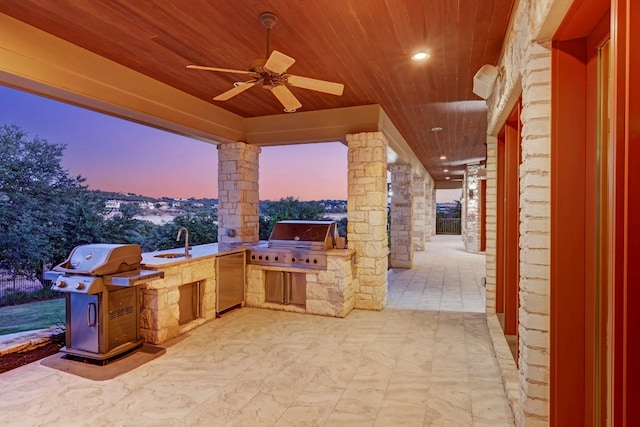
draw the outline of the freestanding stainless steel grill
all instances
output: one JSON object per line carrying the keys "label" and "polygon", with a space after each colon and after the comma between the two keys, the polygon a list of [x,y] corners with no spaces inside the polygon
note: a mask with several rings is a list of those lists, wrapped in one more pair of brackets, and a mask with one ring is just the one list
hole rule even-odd
{"label": "freestanding stainless steel grill", "polygon": [[327,256],[326,251],[335,247],[337,235],[336,221],[316,221],[289,220],[276,222],[266,245],[260,244],[248,248],[248,264],[316,269],[325,269],[327,265]]}
{"label": "freestanding stainless steel grill", "polygon": [[54,268],[53,272],[58,275],[52,288],[65,293],[66,307],[66,346],[60,351],[82,358],[104,361],[140,346],[142,342],[139,330],[139,292],[136,285],[164,276],[162,271],[141,270],[140,265],[142,258],[140,245],[110,244],[90,244],[76,247],[65,261]]}

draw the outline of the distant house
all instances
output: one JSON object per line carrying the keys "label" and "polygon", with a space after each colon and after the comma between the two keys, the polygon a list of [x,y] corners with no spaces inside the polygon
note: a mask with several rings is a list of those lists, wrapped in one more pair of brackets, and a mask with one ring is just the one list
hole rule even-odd
{"label": "distant house", "polygon": [[112,210],[119,210],[121,206],[121,201],[112,199],[107,201],[105,205],[106,208]]}

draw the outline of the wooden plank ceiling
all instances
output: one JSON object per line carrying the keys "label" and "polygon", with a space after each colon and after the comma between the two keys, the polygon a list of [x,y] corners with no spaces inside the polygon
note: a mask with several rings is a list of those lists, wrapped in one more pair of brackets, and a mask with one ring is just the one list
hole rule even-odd
{"label": "wooden plank ceiling", "polygon": [[[276,13],[278,22],[271,32],[271,47],[297,59],[288,71],[292,74],[345,83],[344,95],[337,96],[296,88],[291,89],[306,111],[371,104],[380,104],[435,180],[460,179],[466,163],[482,160],[486,157],[486,103],[472,93],[472,77],[483,64],[496,64],[514,0],[208,0],[169,1],[93,0],[87,1],[1,0],[1,12],[242,116],[251,117],[286,113],[271,93],[257,86],[225,102],[213,101],[213,97],[231,88],[234,82],[243,78],[239,75],[185,69],[187,63],[246,70],[252,61],[266,56],[266,31],[258,16],[265,11]],[[423,49],[432,56],[422,64],[411,61],[410,55]]]}

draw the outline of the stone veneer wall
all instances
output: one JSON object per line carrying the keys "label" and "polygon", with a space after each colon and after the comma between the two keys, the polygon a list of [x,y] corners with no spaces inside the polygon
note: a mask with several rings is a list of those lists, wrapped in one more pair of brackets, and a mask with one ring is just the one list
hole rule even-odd
{"label": "stone veneer wall", "polygon": [[[413,180],[412,195],[413,193],[413,249],[416,251],[425,251],[425,243],[427,240],[427,208],[426,185],[425,180],[422,176],[414,175]],[[428,237],[430,240],[430,235]]]}
{"label": "stone veneer wall", "polygon": [[387,140],[383,133],[379,132],[351,134],[346,136],[348,147],[348,246],[356,251],[354,284],[355,296],[355,308],[381,310],[386,303],[388,288],[387,276],[388,258],[387,221]]}
{"label": "stone veneer wall", "polygon": [[[208,257],[196,260],[184,262],[162,268],[165,278],[152,281],[145,285],[140,286],[142,306],[140,319],[141,323],[140,329],[141,335],[146,342],[158,344],[184,333],[216,317],[216,279],[215,258]],[[192,283],[200,281],[200,317],[180,326],[179,322],[180,314],[179,303],[179,287],[184,284]]]}
{"label": "stone veneer wall", "polygon": [[218,176],[218,216],[219,220],[218,233],[218,242],[224,243],[239,242],[257,242],[259,238],[259,193],[258,189],[259,169],[259,158],[260,148],[240,142],[218,144],[219,155]]}
{"label": "stone veneer wall", "polygon": [[394,164],[390,166],[391,176],[391,194],[390,247],[389,265],[393,268],[411,268],[413,261],[414,218],[413,175],[411,165],[399,164]]}
{"label": "stone veneer wall", "polygon": [[520,168],[520,287],[518,385],[513,386],[509,367],[500,366],[507,381],[506,388],[508,395],[517,391],[518,395],[509,397],[515,403],[514,412],[517,425],[549,425],[549,302],[550,224],[550,126],[551,104],[551,42],[536,42],[538,32],[548,15],[554,0],[521,0],[514,12],[514,23],[505,45],[504,53],[499,65],[504,67],[505,73],[498,83],[489,104],[489,129],[492,134],[488,137],[487,190],[487,312],[495,313],[496,232],[497,142],[496,135],[513,102],[522,93],[522,162]]}
{"label": "stone veneer wall", "polygon": [[[355,306],[354,276],[352,259],[354,254],[354,250],[334,250],[327,253],[327,270],[313,270],[309,269],[269,267],[249,264],[247,268],[247,279],[245,300],[246,306],[336,317],[345,317]],[[268,270],[294,272],[306,274],[306,307],[304,308],[293,305],[287,305],[265,302],[265,287],[264,272]]]}

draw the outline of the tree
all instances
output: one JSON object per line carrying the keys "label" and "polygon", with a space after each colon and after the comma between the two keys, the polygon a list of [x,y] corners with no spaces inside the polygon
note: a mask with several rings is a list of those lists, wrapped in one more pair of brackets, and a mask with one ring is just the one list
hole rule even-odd
{"label": "tree", "polygon": [[151,251],[169,249],[178,247],[182,244],[175,241],[180,228],[185,226],[189,231],[189,240],[190,246],[217,242],[218,236],[217,215],[209,211],[202,211],[195,214],[186,214],[175,217],[173,221],[156,228],[154,236],[150,238],[144,249]]}
{"label": "tree", "polygon": [[70,250],[69,245],[75,244],[69,238],[64,227],[70,204],[82,202],[82,197],[87,188],[82,185],[84,179],[80,176],[72,178],[62,166],[61,161],[65,146],[52,144],[43,139],[36,137],[29,139],[25,131],[14,125],[2,125],[0,129],[0,234],[2,241],[0,248],[0,267],[8,271],[15,276],[21,275],[34,276],[42,272],[43,264],[50,262],[61,261]]}
{"label": "tree", "polygon": [[130,204],[122,204],[118,213],[105,221],[101,240],[105,243],[115,243],[138,244],[144,248],[154,227],[156,227],[151,223],[133,218],[141,211],[139,205],[128,203]]}
{"label": "tree", "polygon": [[260,217],[259,230],[260,239],[267,239],[276,222],[283,220],[320,220],[325,211],[324,206],[320,203],[315,201],[309,202],[302,202],[290,196],[276,201],[270,201],[266,202],[262,213],[265,218]]}

